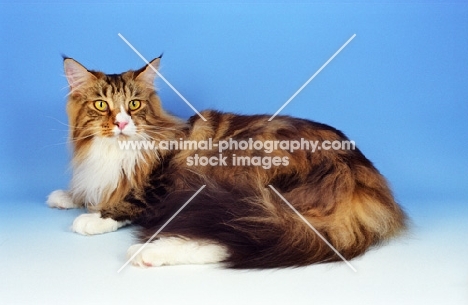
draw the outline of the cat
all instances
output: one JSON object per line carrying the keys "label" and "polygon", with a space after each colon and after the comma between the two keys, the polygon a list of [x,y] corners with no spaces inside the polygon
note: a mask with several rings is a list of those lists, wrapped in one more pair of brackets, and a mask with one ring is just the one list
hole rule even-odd
{"label": "cat", "polygon": [[[133,265],[145,267],[167,265],[220,263],[229,268],[269,268],[292,267],[340,260],[339,252],[347,260],[362,255],[368,249],[397,236],[406,229],[407,218],[401,207],[396,203],[386,180],[358,148],[336,149],[292,149],[292,143],[342,143],[349,140],[342,132],[330,126],[305,119],[279,115],[270,121],[268,115],[244,115],[208,110],[184,120],[170,114],[164,110],[154,84],[161,57],[156,58],[140,69],[117,74],[107,74],[87,69],[72,58],[64,57],[64,70],[70,89],[67,106],[73,155],[71,163],[73,172],[69,190],[56,190],[49,195],[47,202],[50,207],[66,209],[73,208],[86,208],[88,212],[77,217],[73,222],[72,231],[85,235],[103,234],[130,224],[137,226],[139,243],[131,246],[127,253]],[[171,149],[125,149],[120,146],[125,141],[142,141],[180,145]],[[184,147],[183,143],[211,143],[211,147]],[[234,145],[231,149],[220,152],[220,143]],[[323,239],[310,228],[309,223],[319,232]],[[263,149],[255,149],[252,145],[258,146],[264,143]],[[300,218],[288,203],[305,218]],[[141,248],[151,237],[153,241]],[[163,230],[154,236],[165,225]]]}

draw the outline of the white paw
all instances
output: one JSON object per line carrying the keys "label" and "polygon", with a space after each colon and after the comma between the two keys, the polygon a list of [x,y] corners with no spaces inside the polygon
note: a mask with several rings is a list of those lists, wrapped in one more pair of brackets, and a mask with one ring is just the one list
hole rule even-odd
{"label": "white paw", "polygon": [[100,213],[91,213],[87,214],[83,214],[79,216],[75,219],[73,223],[72,230],[77,233],[84,235],[93,235],[106,233],[116,231],[117,229],[130,223],[129,221],[120,222],[109,218],[101,218]]}
{"label": "white paw", "polygon": [[50,208],[68,209],[79,208],[82,206],[74,203],[70,195],[67,191],[61,190],[56,190],[49,194],[48,198],[46,202]]}
{"label": "white paw", "polygon": [[[136,266],[145,267],[155,267],[164,265],[164,260],[160,256],[156,247],[153,243],[150,243],[145,246],[143,244],[137,244],[130,246],[127,252],[127,259],[131,259],[135,254],[136,255],[132,260],[132,264]],[[140,249],[144,246],[141,252]],[[140,252],[137,254],[138,250]]]}
{"label": "white paw", "polygon": [[135,244],[130,247],[127,252],[127,258],[132,260],[132,265],[143,267],[155,267],[165,265],[196,264],[203,264],[218,263],[223,261],[228,257],[228,253],[225,247],[206,241],[202,241],[192,240],[175,237],[164,237],[147,244]]}

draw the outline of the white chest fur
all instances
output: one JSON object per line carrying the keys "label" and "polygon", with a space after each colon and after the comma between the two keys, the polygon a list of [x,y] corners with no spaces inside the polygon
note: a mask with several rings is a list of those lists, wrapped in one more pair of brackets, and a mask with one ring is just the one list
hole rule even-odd
{"label": "white chest fur", "polygon": [[73,163],[73,175],[71,183],[71,193],[74,202],[83,202],[86,206],[91,205],[96,205],[107,199],[110,194],[115,190],[118,185],[120,180],[133,175],[136,166],[142,158],[141,150],[126,150],[119,148],[118,141],[116,138],[94,138],[90,147],[86,155],[74,160]]}

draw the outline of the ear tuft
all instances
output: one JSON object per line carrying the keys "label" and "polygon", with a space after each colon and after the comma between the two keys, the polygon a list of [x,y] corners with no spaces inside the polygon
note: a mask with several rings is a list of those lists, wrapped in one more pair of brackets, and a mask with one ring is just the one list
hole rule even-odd
{"label": "ear tuft", "polygon": [[64,68],[66,77],[69,84],[72,90],[76,90],[85,83],[91,80],[95,79],[95,76],[91,73],[83,66],[72,58],[64,58]]}
{"label": "ear tuft", "polygon": [[139,80],[147,83],[148,84],[153,85],[157,74],[158,74],[157,70],[159,69],[160,60],[162,55],[159,57],[154,59],[147,65],[141,69],[136,72],[137,74],[136,80]]}

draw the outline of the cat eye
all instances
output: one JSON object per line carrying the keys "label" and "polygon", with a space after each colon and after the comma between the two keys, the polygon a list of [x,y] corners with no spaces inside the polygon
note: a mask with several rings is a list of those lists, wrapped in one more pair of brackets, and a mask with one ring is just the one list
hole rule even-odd
{"label": "cat eye", "polygon": [[107,111],[108,107],[108,106],[107,102],[100,100],[94,102],[94,105],[97,110],[102,111],[102,112]]}
{"label": "cat eye", "polygon": [[139,109],[141,106],[141,101],[137,100],[133,100],[129,102],[129,110],[133,111]]}

